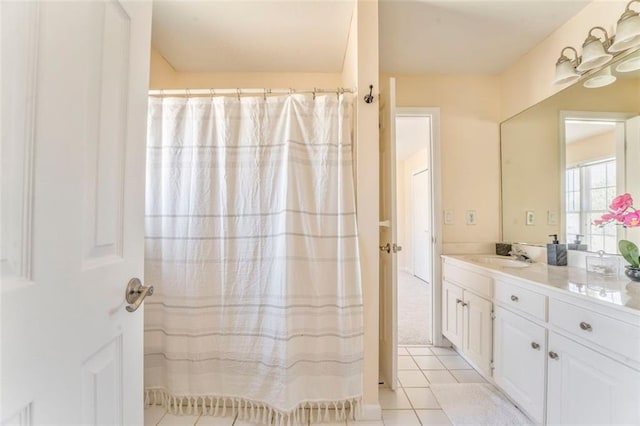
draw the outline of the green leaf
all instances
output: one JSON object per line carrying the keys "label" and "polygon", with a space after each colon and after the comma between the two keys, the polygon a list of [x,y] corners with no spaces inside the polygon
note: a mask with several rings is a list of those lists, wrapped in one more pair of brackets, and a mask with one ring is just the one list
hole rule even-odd
{"label": "green leaf", "polygon": [[631,266],[638,267],[640,266],[640,253],[637,245],[630,241],[626,240],[620,240],[618,244],[620,252],[626,261],[630,263]]}

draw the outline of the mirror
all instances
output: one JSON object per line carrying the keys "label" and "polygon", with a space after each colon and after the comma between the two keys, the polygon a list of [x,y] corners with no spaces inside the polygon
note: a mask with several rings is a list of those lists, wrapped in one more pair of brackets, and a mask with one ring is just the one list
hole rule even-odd
{"label": "mirror", "polygon": [[[602,70],[584,77],[577,83],[507,120],[501,124],[502,240],[508,242],[522,242],[541,245],[550,242],[549,234],[557,234],[562,242],[574,242],[576,234],[583,234],[581,245],[587,244],[589,251],[616,252],[617,239],[628,238],[631,231],[637,236],[639,228],[627,229],[610,225],[603,228],[594,227],[591,222],[603,213],[615,195],[629,191],[635,198],[637,208],[640,204],[640,134],[640,70],[622,73],[615,70],[618,64],[634,59],[640,64],[640,49],[623,54]],[[617,79],[613,84],[596,88],[587,88],[582,84],[591,77],[604,75],[610,71]]]}

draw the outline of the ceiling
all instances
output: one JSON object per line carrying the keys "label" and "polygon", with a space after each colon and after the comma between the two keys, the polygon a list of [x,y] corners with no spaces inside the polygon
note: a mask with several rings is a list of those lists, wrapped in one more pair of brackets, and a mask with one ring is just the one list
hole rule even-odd
{"label": "ceiling", "polygon": [[565,123],[565,140],[566,144],[572,143],[592,137],[615,131],[616,126],[616,122],[612,121],[605,121],[573,120],[567,120]]}
{"label": "ceiling", "polygon": [[[211,1],[154,1],[152,44],[177,71],[204,72],[341,72],[354,8],[354,0],[215,0]],[[380,68],[382,72],[407,73],[473,73],[492,74],[499,73],[537,44],[587,4],[588,0],[503,0],[499,1],[461,0],[381,0],[379,5],[380,53]]]}

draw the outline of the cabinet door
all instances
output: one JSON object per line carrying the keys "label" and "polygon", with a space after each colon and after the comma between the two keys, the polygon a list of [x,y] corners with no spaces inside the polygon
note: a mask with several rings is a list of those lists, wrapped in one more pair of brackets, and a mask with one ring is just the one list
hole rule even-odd
{"label": "cabinet door", "polygon": [[463,310],[462,306],[463,300],[463,290],[459,287],[447,281],[443,281],[442,321],[443,335],[453,344],[458,348],[462,348],[463,318]]}
{"label": "cabinet door", "polygon": [[493,339],[491,314],[492,312],[492,303],[489,301],[464,290],[463,317],[463,351],[468,358],[479,368],[486,374],[490,376],[490,365],[492,358],[492,337]]}
{"label": "cabinet door", "polygon": [[639,372],[555,333],[550,332],[549,345],[547,419],[549,424],[640,424],[640,372]]}
{"label": "cabinet door", "polygon": [[494,365],[493,378],[498,386],[539,424],[543,424],[544,414],[546,348],[546,330],[530,321],[497,306],[495,310],[494,330],[495,336],[494,345]]}

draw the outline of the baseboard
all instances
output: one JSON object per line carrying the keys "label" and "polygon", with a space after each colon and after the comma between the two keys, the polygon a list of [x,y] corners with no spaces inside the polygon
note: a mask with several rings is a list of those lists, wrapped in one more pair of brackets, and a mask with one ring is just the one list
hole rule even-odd
{"label": "baseboard", "polygon": [[359,412],[356,416],[356,422],[349,421],[350,424],[353,423],[363,426],[383,426],[382,419],[382,415],[381,406],[378,404],[362,404]]}

